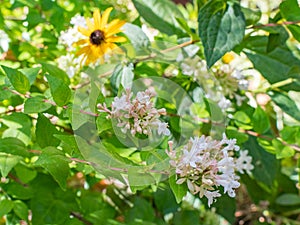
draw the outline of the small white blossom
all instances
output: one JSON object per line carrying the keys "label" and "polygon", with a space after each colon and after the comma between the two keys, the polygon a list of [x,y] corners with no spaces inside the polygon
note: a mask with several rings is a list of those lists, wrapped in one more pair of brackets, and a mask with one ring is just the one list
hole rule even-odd
{"label": "small white blossom", "polygon": [[58,67],[65,71],[68,75],[71,78],[80,71],[80,65],[81,57],[73,57],[75,56],[69,53],[68,53],[65,55],[61,56],[56,60],[58,64]]}
{"label": "small white blossom", "polygon": [[248,174],[251,174],[251,170],[255,168],[254,167],[251,163],[252,161],[252,157],[250,156],[248,156],[248,150],[243,150],[245,151],[240,151],[240,155],[236,162],[236,166],[239,172],[243,174],[245,170]]}
{"label": "small white blossom", "polygon": [[3,51],[3,52],[7,52],[9,48],[9,44],[11,40],[10,39],[8,35],[2,30],[0,30],[0,52]]}
{"label": "small white blossom", "polygon": [[[235,197],[235,189],[240,187],[239,178],[236,174],[237,171],[248,169],[251,169],[251,160],[242,153],[239,159],[233,158],[234,152],[239,151],[239,146],[236,145],[236,139],[228,139],[224,133],[222,140],[214,140],[210,137],[206,137],[204,136],[191,138],[187,144],[178,152],[172,149],[172,145],[170,145],[170,149],[167,153],[170,159],[170,165],[175,168],[175,170],[177,177],[177,184],[181,184],[186,182],[188,188],[191,193],[195,194],[199,193],[200,199],[204,196],[207,197],[209,207],[216,199],[216,198],[221,196],[217,189],[220,185],[224,188],[224,193],[231,197]],[[241,164],[245,165],[250,164],[246,166],[242,166]]]}
{"label": "small white blossom", "polygon": [[163,135],[168,136],[171,134],[168,128],[168,124],[159,120],[159,116],[167,114],[165,109],[156,109],[151,99],[156,95],[154,92],[149,89],[143,92],[137,92],[136,97],[132,99],[133,94],[128,88],[125,93],[120,97],[115,97],[111,105],[111,111],[103,104],[99,104],[98,107],[100,112],[106,112],[110,114],[110,118],[115,118],[117,121],[117,126],[120,127],[122,132],[125,133],[129,130],[132,135],[139,134],[151,135],[152,130],[157,130],[158,135]]}

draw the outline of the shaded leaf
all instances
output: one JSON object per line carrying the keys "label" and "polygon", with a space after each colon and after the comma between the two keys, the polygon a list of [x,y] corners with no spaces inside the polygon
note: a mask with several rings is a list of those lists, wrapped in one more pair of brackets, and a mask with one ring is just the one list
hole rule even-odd
{"label": "shaded leaf", "polygon": [[56,146],[58,145],[60,141],[56,138],[55,139],[54,134],[60,134],[60,133],[51,122],[50,122],[48,118],[46,118],[43,114],[39,114],[37,121],[36,128],[36,140],[39,145],[43,148],[49,146]]}
{"label": "shaded leaf", "polygon": [[286,113],[297,120],[300,121],[300,111],[294,101],[288,96],[280,92],[279,92],[271,91],[273,92],[269,92],[269,94],[271,98],[275,103],[277,105]]}
{"label": "shaded leaf", "polygon": [[25,145],[23,142],[16,138],[8,137],[10,138],[6,138],[0,139],[0,152],[4,152],[9,154],[18,155],[25,157],[29,155],[29,154]]}
{"label": "shaded leaf", "polygon": [[[261,147],[258,143],[256,138],[254,137],[249,137],[248,141],[244,144],[244,147],[249,150],[249,154],[252,158],[252,162],[254,166],[252,173],[255,179],[259,182],[265,185],[266,188],[270,190],[272,189],[275,178],[279,168],[279,162],[273,154],[269,153]],[[269,169],[272,168],[271,170]]]}
{"label": "shaded leaf", "polygon": [[188,189],[186,184],[185,183],[183,184],[177,184],[176,181],[176,175],[172,175],[169,179],[169,181],[170,187],[176,199],[176,202],[179,203],[181,202],[183,198],[187,193]]}
{"label": "shaded leaf", "polygon": [[178,8],[172,1],[166,0],[133,0],[134,5],[139,13],[141,17],[143,17],[147,22],[160,31],[169,35],[173,35],[176,34],[180,36],[184,36],[184,34],[177,24],[175,18],[183,18],[183,16]]}
{"label": "shaded leaf", "polygon": [[270,127],[270,122],[268,116],[264,110],[259,106],[255,109],[252,119],[253,125],[253,130],[258,133],[261,134],[267,131]]}
{"label": "shaded leaf", "polygon": [[63,152],[53,147],[48,147],[44,149],[43,149],[42,153],[36,163],[36,165],[42,166],[44,168],[52,175],[54,179],[60,186],[63,190],[66,190],[66,186],[67,178],[69,174],[69,159],[65,156],[64,156]]}
{"label": "shaded leaf", "polygon": [[203,43],[205,55],[207,62],[209,68],[227,52],[232,50],[236,45],[240,44],[244,36],[245,26],[245,20],[243,14],[239,5],[230,3],[226,4],[224,0],[208,1],[201,9],[200,8],[198,21],[199,23],[199,35]]}
{"label": "shaded leaf", "polygon": [[48,74],[45,75],[49,83],[51,94],[52,95],[54,100],[58,106],[62,106],[66,105],[69,101],[71,97],[71,91],[67,84],[61,79],[58,78]]}
{"label": "shaded leaf", "polygon": [[280,205],[287,206],[300,205],[300,199],[299,195],[295,194],[292,194],[288,193],[286,194],[281,195],[276,199],[276,203]]}
{"label": "shaded leaf", "polygon": [[24,113],[28,114],[33,113],[38,113],[43,112],[49,109],[52,105],[49,103],[45,102],[45,100],[44,96],[40,95],[37,96],[29,98],[25,101],[24,108]]}
{"label": "shaded leaf", "polygon": [[[254,66],[271,84],[286,80],[286,79],[295,77],[295,74],[291,73],[292,69],[296,67],[300,67],[300,60],[295,57],[289,49],[285,46],[279,46],[274,49],[270,52],[267,52],[268,37],[258,36],[254,37],[250,37],[245,40],[245,47],[252,51],[245,50],[246,55],[252,62]],[[281,89],[286,90],[300,90],[300,84],[298,83],[294,82],[291,84],[281,87]]]}
{"label": "shaded leaf", "polygon": [[28,208],[26,204],[23,201],[17,200],[13,202],[13,210],[18,217],[26,221],[28,220]]}
{"label": "shaded leaf", "polygon": [[41,68],[40,67],[36,67],[34,68],[27,68],[19,69],[19,71],[25,75],[28,79],[30,83],[31,86],[33,84]]}

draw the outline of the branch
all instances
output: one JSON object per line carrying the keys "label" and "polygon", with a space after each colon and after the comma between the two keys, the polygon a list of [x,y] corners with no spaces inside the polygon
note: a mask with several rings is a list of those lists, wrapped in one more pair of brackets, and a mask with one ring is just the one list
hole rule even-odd
{"label": "branch", "polygon": [[287,25],[292,25],[299,24],[300,22],[300,21],[284,21],[280,23],[273,23],[258,25],[254,25],[248,28],[251,29],[258,29],[266,27],[273,27]]}
{"label": "branch", "polygon": [[[164,54],[174,50],[182,48],[197,42],[200,40],[191,40],[183,43],[169,48],[159,51],[160,54]],[[158,56],[158,54],[156,53],[151,53],[151,54],[143,58],[138,59],[132,64],[137,64],[137,63],[151,59],[152,59]],[[73,90],[76,90],[81,88],[87,85],[92,81],[89,80],[81,84],[75,85],[77,86],[72,87]],[[108,76],[112,74],[113,72],[113,70],[112,70],[98,76],[99,78],[103,78]]]}
{"label": "branch", "polygon": [[93,224],[84,218],[80,213],[76,212],[71,212],[70,215],[71,215],[75,218],[79,220],[85,224],[88,225],[93,225]]}

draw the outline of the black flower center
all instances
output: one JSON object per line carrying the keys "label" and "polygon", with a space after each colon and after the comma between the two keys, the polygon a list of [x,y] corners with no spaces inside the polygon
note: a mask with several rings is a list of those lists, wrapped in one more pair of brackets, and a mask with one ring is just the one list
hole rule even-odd
{"label": "black flower center", "polygon": [[90,41],[91,43],[96,45],[100,45],[103,40],[104,42],[104,32],[100,30],[95,30],[95,31],[91,33],[90,37]]}

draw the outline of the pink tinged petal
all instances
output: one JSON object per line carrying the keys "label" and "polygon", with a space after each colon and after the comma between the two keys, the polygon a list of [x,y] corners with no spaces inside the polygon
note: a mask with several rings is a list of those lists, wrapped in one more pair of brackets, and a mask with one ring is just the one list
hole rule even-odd
{"label": "pink tinged petal", "polygon": [[176,183],[177,184],[183,184],[186,180],[186,178],[181,178],[177,180]]}

